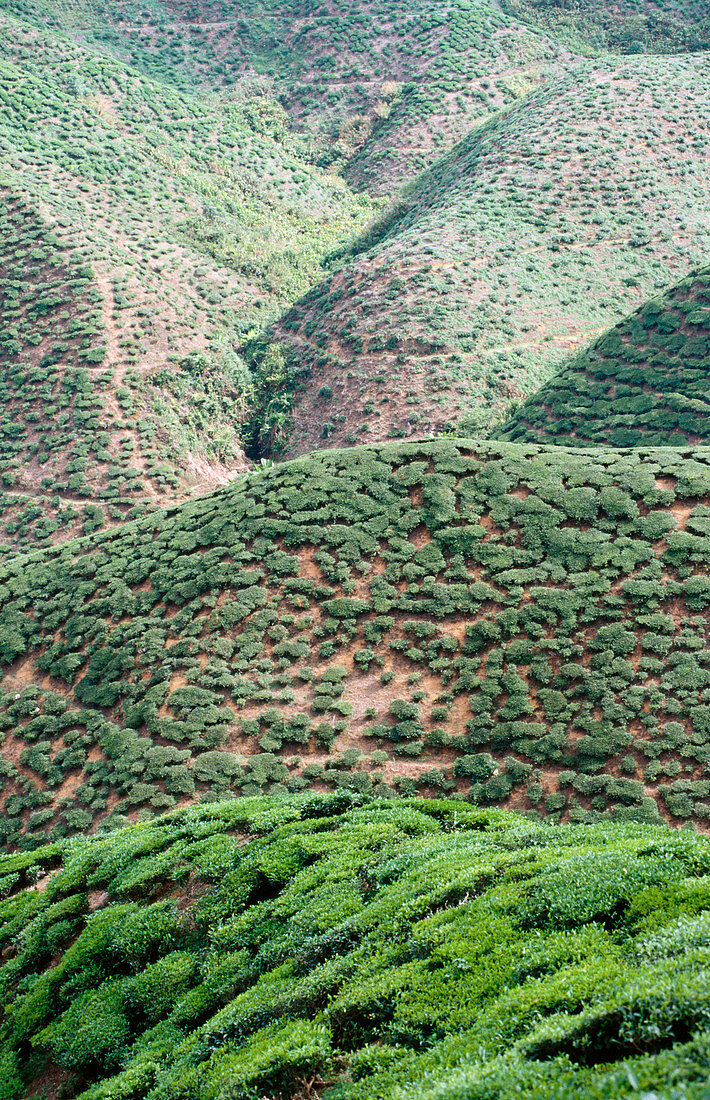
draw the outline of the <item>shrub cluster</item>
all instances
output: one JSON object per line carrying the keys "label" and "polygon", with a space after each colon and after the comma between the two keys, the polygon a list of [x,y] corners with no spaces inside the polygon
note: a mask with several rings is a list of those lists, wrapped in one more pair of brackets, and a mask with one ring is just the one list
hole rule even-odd
{"label": "shrub cluster", "polygon": [[599,816],[705,822],[710,812],[710,666],[707,609],[710,602],[710,454],[704,450],[593,451],[446,440],[323,453],[255,473],[199,500],[60,547],[13,559],[0,572],[0,656],[5,668],[0,714],[4,843],[28,845],[87,828],[93,822],[145,815],[197,798],[344,787],[386,796],[448,790],[459,798],[581,821]]}
{"label": "shrub cluster", "polygon": [[455,802],[415,800],[379,802],[346,792],[222,803],[173,813],[148,824],[0,860],[3,1021],[0,1030],[0,1095],[7,1100],[33,1095],[47,1075],[75,1100],[210,1100],[271,1095],[293,1098],[316,1086],[324,1100],[464,1100],[524,1095],[532,1100],[670,1095],[678,1084],[687,1100],[705,1098],[710,1060],[710,841],[697,835],[646,825],[555,826]]}

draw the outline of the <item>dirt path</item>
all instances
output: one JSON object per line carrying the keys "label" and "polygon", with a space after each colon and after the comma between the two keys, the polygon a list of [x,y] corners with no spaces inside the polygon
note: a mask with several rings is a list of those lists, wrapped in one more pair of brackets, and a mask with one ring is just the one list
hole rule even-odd
{"label": "dirt path", "polygon": [[573,343],[586,342],[606,332],[606,328],[549,335],[548,339],[519,343],[513,343],[482,349],[475,354],[491,355],[506,351],[542,347],[561,342],[566,343]]}
{"label": "dirt path", "polygon": [[[120,347],[118,329],[113,317],[113,303],[114,297],[113,288],[107,276],[103,274],[96,274],[95,281],[102,295],[102,319],[105,335],[108,363],[114,370],[113,387],[117,388],[124,383],[127,366]],[[120,407],[117,414],[122,417]]]}

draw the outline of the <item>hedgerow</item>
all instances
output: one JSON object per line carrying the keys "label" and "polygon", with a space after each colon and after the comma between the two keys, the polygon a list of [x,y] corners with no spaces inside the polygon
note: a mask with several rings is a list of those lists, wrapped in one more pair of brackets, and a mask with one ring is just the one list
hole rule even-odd
{"label": "hedgerow", "polygon": [[696,834],[643,824],[554,825],[451,801],[406,799],[394,802],[343,792],[226,802],[174,812],[150,823],[0,859],[0,882],[10,883],[0,904],[1,983],[5,1008],[0,1033],[3,1100],[20,1100],[51,1080],[68,1100],[218,1100],[223,1097],[302,1096],[313,1090],[324,1100],[504,1098],[519,1094],[535,1100],[673,1095],[703,1100],[710,1066],[710,841]]}

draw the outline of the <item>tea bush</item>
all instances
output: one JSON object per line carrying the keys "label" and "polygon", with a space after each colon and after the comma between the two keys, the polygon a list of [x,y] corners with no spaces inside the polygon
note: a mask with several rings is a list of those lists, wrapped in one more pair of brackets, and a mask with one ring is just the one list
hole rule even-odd
{"label": "tea bush", "polygon": [[66,545],[9,560],[0,572],[2,838],[6,846],[35,846],[108,820],[120,822],[190,801],[302,789],[352,789],[380,796],[449,790],[459,799],[580,822],[604,817],[706,823],[710,812],[710,666],[708,655],[710,461],[706,449],[595,450],[444,440],[321,453],[252,474],[208,496]]}
{"label": "tea bush", "polygon": [[453,801],[405,799],[393,803],[342,791],[336,794],[247,799],[190,808],[118,831],[0,859],[0,880],[10,883],[0,904],[1,985],[5,1009],[0,1032],[1,1096],[21,1100],[50,1079],[74,1100],[210,1100],[271,1094],[294,1098],[315,1087],[323,1100],[530,1096],[538,1100],[673,1094],[703,1100],[710,1066],[710,842],[697,834],[644,824],[553,825]]}

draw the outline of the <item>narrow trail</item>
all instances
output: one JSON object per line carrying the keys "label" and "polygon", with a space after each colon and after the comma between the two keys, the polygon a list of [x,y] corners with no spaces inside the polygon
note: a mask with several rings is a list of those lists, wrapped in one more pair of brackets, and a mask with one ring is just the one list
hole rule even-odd
{"label": "narrow trail", "polygon": [[[102,319],[105,335],[108,362],[114,371],[114,387],[118,388],[124,381],[127,369],[127,365],[120,347],[118,330],[113,317],[113,303],[114,295],[113,288],[107,276],[103,274],[97,274],[94,279],[102,296]],[[118,407],[118,416],[123,415]]]}
{"label": "narrow trail", "polygon": [[104,407],[103,412],[107,428],[116,434],[117,442],[127,437],[133,440],[134,448],[131,458],[131,465],[140,471],[144,480],[142,498],[154,501],[163,499],[165,494],[160,494],[147,472],[148,464],[142,452],[140,434],[126,425],[124,412],[118,400],[117,392],[124,384],[129,365],[120,345],[119,331],[113,316],[113,286],[105,273],[96,273],[95,281],[102,295],[102,319],[105,335],[107,362],[103,367],[113,371],[113,377],[109,387],[104,394]]}
{"label": "narrow trail", "polygon": [[550,335],[547,339],[510,344],[481,349],[473,354],[486,356],[508,351],[544,347],[561,343],[575,343],[586,342],[606,332],[606,328]]}

